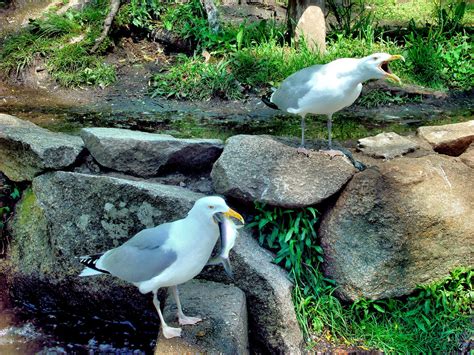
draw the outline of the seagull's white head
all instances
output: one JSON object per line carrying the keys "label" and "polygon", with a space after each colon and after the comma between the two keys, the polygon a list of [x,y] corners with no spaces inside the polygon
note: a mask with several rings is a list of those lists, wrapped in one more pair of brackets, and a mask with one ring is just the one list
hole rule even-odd
{"label": "seagull's white head", "polygon": [[380,79],[385,78],[390,79],[400,84],[402,83],[399,77],[392,73],[389,67],[389,62],[391,61],[400,59],[404,61],[404,57],[400,55],[393,55],[386,53],[375,53],[360,59],[358,67],[366,73],[368,78],[373,79]]}
{"label": "seagull's white head", "polygon": [[208,220],[213,220],[215,221],[214,217],[218,214],[222,214],[227,217],[232,217],[237,219],[244,224],[244,219],[240,214],[229,207],[226,203],[224,199],[218,196],[208,196],[199,199],[195,203],[191,210],[189,211],[188,215],[193,215]]}

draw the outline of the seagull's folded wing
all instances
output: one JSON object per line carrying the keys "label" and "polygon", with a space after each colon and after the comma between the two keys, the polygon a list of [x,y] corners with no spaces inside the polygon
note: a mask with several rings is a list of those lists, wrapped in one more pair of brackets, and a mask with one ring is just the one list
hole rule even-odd
{"label": "seagull's folded wing", "polygon": [[106,253],[102,260],[102,267],[113,275],[129,282],[135,283],[149,280],[161,273],[175,262],[177,258],[177,252],[167,247],[166,242],[171,236],[172,223],[167,223],[156,227],[143,230],[121,246]]}

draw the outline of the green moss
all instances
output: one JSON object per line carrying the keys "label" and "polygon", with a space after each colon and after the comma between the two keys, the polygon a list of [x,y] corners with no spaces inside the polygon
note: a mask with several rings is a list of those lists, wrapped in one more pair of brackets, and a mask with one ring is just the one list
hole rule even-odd
{"label": "green moss", "polygon": [[13,221],[12,222],[12,242],[11,246],[10,257],[13,267],[18,271],[25,274],[48,273],[52,273],[52,254],[47,229],[46,221],[43,209],[39,206],[36,196],[30,187],[23,194],[22,198],[16,207]]}

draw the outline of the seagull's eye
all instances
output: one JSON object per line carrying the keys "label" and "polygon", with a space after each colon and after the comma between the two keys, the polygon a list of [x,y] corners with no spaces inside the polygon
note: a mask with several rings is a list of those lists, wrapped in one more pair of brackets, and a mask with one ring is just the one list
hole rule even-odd
{"label": "seagull's eye", "polygon": [[374,58],[373,56],[373,60],[376,61],[379,59],[376,55]]}
{"label": "seagull's eye", "polygon": [[216,207],[212,205],[209,205],[208,207],[209,209],[213,209]]}

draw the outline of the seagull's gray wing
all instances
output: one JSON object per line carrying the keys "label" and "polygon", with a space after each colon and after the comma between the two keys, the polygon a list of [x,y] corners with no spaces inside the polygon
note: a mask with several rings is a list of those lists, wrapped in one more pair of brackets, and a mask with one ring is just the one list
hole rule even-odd
{"label": "seagull's gray wing", "polygon": [[171,223],[166,223],[156,227],[143,230],[118,248],[113,249],[106,253],[101,261],[102,268],[108,271],[113,275],[129,282],[140,282],[148,280],[158,275],[175,262],[177,258],[177,254],[172,250],[162,247],[170,237]]}
{"label": "seagull's gray wing", "polygon": [[270,101],[277,105],[280,110],[287,111],[289,108],[298,109],[298,100],[307,94],[311,89],[310,80],[315,73],[321,69],[324,65],[314,65],[303,69],[291,75],[283,81],[279,88],[274,92]]}

